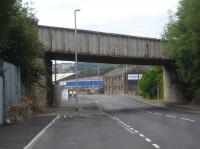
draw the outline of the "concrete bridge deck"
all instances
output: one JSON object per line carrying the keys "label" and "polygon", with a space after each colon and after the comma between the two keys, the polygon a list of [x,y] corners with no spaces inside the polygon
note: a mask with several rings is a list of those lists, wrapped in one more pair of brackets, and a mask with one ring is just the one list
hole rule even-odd
{"label": "concrete bridge deck", "polygon": [[[163,55],[162,50],[162,44],[160,39],[141,37],[126,35],[110,33],[99,32],[86,30],[77,30],[77,43],[78,57],[80,61],[94,62],[115,63],[137,64],[160,65],[166,65],[172,62],[172,60]],[[45,47],[46,54],[52,59],[67,60],[74,60],[74,29],[46,26],[38,25],[38,37],[41,42]]]}

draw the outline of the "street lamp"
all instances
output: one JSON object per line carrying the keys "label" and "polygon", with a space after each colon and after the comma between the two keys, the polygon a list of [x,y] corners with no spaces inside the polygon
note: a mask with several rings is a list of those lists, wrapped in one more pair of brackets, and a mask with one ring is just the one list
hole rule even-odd
{"label": "street lamp", "polygon": [[77,69],[77,60],[78,62],[77,57],[77,35],[76,20],[76,12],[81,10],[77,9],[75,9],[74,12],[74,21],[75,25],[74,23],[75,27],[75,34],[74,38],[75,38],[74,42],[75,56],[75,60],[76,74],[76,111],[78,111],[78,82],[77,77],[78,79],[77,72],[78,74]]}

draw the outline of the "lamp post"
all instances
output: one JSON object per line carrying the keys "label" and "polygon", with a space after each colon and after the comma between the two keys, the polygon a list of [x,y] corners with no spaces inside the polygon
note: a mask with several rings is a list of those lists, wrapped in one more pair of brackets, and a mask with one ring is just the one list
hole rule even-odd
{"label": "lamp post", "polygon": [[77,9],[75,9],[74,12],[74,21],[75,25],[74,23],[75,27],[75,34],[74,39],[75,37],[74,42],[75,56],[75,60],[76,74],[76,96],[75,94],[76,98],[76,111],[78,111],[78,80],[77,79],[78,77],[77,72],[78,74],[77,69],[77,61],[78,63],[77,54],[77,35],[76,20],[76,12],[81,10]]}

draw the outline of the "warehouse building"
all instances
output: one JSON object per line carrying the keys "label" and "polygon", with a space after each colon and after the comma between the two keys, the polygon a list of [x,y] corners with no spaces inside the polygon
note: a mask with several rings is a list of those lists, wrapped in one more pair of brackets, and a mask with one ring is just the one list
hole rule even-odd
{"label": "warehouse building", "polygon": [[148,68],[149,67],[141,66],[130,66],[126,67],[118,68],[104,75],[103,79],[104,83],[104,90],[105,94],[114,94],[119,95],[130,94],[134,94],[137,90],[138,84],[138,80],[141,79],[142,75]]}

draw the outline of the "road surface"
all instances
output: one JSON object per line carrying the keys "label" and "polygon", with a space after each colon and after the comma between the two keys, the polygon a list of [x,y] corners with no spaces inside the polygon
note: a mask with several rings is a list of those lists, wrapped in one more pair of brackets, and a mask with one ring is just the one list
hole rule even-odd
{"label": "road surface", "polygon": [[83,116],[73,116],[69,118],[65,116],[65,112],[63,112],[61,117],[48,131],[42,139],[35,145],[34,149],[154,149],[158,148],[167,149],[200,149],[200,115],[198,114],[177,111],[169,109],[157,107],[140,102],[131,97],[121,96],[90,95],[79,99],[84,101],[86,99],[90,100],[96,103],[103,112],[99,112],[102,114],[90,114]]}

